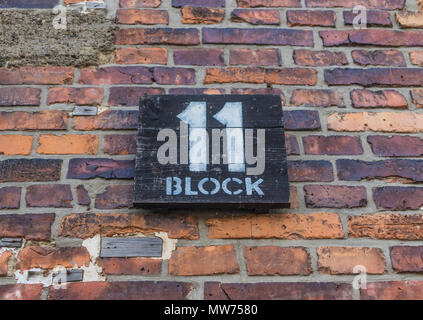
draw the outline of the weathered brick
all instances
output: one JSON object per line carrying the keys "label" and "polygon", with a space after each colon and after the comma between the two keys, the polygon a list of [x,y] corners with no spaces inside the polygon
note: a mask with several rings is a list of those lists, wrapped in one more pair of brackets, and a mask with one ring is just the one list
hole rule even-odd
{"label": "weathered brick", "polygon": [[206,300],[352,300],[353,290],[351,285],[346,283],[306,282],[274,282],[252,283],[229,283],[205,282],[204,295]]}
{"label": "weathered brick", "polygon": [[345,106],[343,98],[340,92],[335,90],[319,89],[311,90],[297,89],[293,91],[290,102],[290,105],[298,106],[315,107],[327,107],[336,106],[341,107]]}
{"label": "weathered brick", "polygon": [[48,269],[52,269],[59,265],[68,268],[75,268],[90,265],[90,255],[85,247],[63,247],[59,248],[49,247],[43,247],[29,246],[20,250],[18,256],[17,269],[22,270],[27,270],[33,268]]}
{"label": "weathered brick", "polygon": [[88,158],[74,158],[69,160],[69,169],[67,175],[67,179],[91,179],[95,178],[114,179],[132,179],[134,176],[135,164],[133,160],[116,160],[104,158],[96,158],[92,159]]}
{"label": "weathered brick", "polygon": [[244,216],[224,216],[205,220],[208,227],[208,237],[211,239],[309,239],[344,239],[344,233],[341,221],[338,215],[334,213],[330,213],[318,212],[320,213],[304,214],[287,213],[282,215],[278,214],[242,215]]}
{"label": "weathered brick", "polygon": [[141,8],[146,7],[150,8],[159,7],[160,5],[162,0],[120,0],[120,7],[123,8]]}
{"label": "weathered brick", "polygon": [[348,233],[350,238],[360,238],[383,239],[412,240],[423,240],[423,215],[419,214],[406,215],[398,214],[365,214],[358,216],[349,216],[347,220],[348,224]]}
{"label": "weathered brick", "polygon": [[55,217],[55,213],[39,214],[32,213],[30,214],[14,214],[0,215],[0,237],[18,238],[25,238],[26,240],[49,241],[51,236],[51,226],[54,221]]}
{"label": "weathered brick", "polygon": [[79,88],[59,87],[54,88],[49,88],[48,93],[47,104],[66,103],[73,103],[83,105],[101,105],[103,98],[103,88]]}
{"label": "weathered brick", "polygon": [[7,251],[3,251],[0,255],[0,275],[1,277],[9,275],[8,274],[9,269],[8,265],[9,259],[12,257],[13,253],[13,252],[9,250]]}
{"label": "weathered brick", "polygon": [[145,258],[104,258],[102,259],[98,259],[97,263],[102,269],[103,273],[110,275],[154,275],[159,276],[161,273],[161,268],[162,262],[161,260]]}
{"label": "weathered brick", "polygon": [[33,138],[32,136],[16,135],[0,135],[0,155],[28,155],[31,153]]}
{"label": "weathered brick", "polygon": [[247,68],[231,67],[226,68],[206,68],[206,76],[204,80],[204,84],[219,83],[234,83],[238,82],[251,83],[265,83],[265,75],[266,71],[262,68]]}
{"label": "weathered brick", "polygon": [[178,45],[195,45],[200,43],[200,40],[198,30],[194,28],[181,28],[177,29],[167,28],[148,28],[144,29],[136,28],[129,28],[125,29],[121,29],[116,32],[116,45],[123,45],[159,44]]}
{"label": "weathered brick", "polygon": [[232,88],[231,91],[232,94],[253,94],[268,95],[266,94],[275,95],[280,95],[281,99],[281,104],[285,106],[286,100],[285,102],[285,97],[281,89],[277,88],[271,88],[268,87],[264,88]]}
{"label": "weathered brick", "polygon": [[167,64],[168,58],[168,52],[166,48],[117,48],[115,51],[116,63],[123,64],[163,64],[163,65]]}
{"label": "weathered brick", "polygon": [[378,156],[383,156],[387,157],[394,156],[399,157],[410,156],[414,156],[418,157],[423,155],[423,139],[418,137],[406,136],[400,136],[398,135],[389,137],[387,136],[368,136],[367,140],[371,147],[373,153]]}
{"label": "weathered brick", "polygon": [[0,8],[30,8],[45,9],[49,9],[54,7],[58,4],[59,0],[12,0],[14,1],[6,0],[0,0]]}
{"label": "weathered brick", "polygon": [[168,12],[165,10],[143,9],[119,9],[117,12],[116,19],[117,23],[124,24],[142,24],[147,25],[164,24],[168,24],[169,22]]}
{"label": "weathered brick", "polygon": [[167,282],[163,281],[159,282],[149,281],[116,281],[114,282],[83,282],[67,284],[66,288],[58,287],[59,288],[51,287],[49,293],[49,300],[179,300],[186,299],[193,288],[192,283],[182,282]]}
{"label": "weathered brick", "polygon": [[0,182],[22,182],[45,181],[56,181],[60,179],[61,168],[63,160],[47,159],[9,159],[0,161]]}
{"label": "weathered brick", "polygon": [[108,186],[104,192],[96,195],[95,206],[96,209],[108,209],[129,208],[133,208],[133,185],[114,185],[112,186]]}
{"label": "weathered brick", "polygon": [[172,0],[172,6],[175,7],[182,7],[186,6],[197,7],[225,7],[225,0]]}
{"label": "weathered brick", "polygon": [[423,271],[423,246],[395,246],[390,248],[390,254],[392,267],[395,272],[399,272],[401,273],[406,272],[410,272],[417,273]]}
{"label": "weathered brick", "polygon": [[266,246],[248,246],[244,248],[244,254],[246,261],[247,272],[249,276],[262,275],[308,275],[312,272],[310,256],[304,247],[288,247]]}
{"label": "weathered brick", "polygon": [[336,23],[336,15],[334,11],[327,11],[321,10],[317,11],[307,10],[288,10],[286,14],[287,16],[287,22],[288,26],[316,26],[331,27],[335,27]]}
{"label": "weathered brick", "polygon": [[368,282],[365,289],[360,289],[360,299],[363,300],[423,300],[423,281],[385,281],[383,282]]}
{"label": "weathered brick", "polygon": [[317,51],[301,49],[295,50],[294,51],[293,55],[294,61],[297,65],[308,66],[338,66],[347,65],[348,63],[345,53],[341,52],[333,52],[326,50]]}
{"label": "weathered brick", "polygon": [[129,130],[138,128],[138,111],[134,111],[132,110],[128,111],[118,110],[109,110],[104,112],[103,112],[96,116],[77,116],[73,118],[72,128],[75,130],[105,130],[109,129],[118,130]]}
{"label": "weathered brick", "polygon": [[405,59],[401,51],[395,50],[375,50],[371,51],[365,50],[353,50],[351,54],[354,62],[359,65],[363,65],[366,66],[370,65],[379,66],[390,66],[405,67],[406,63]]}
{"label": "weathered brick", "polygon": [[423,205],[423,188],[415,187],[400,187],[390,186],[388,187],[384,187],[374,188],[373,193],[373,197],[377,208],[382,208],[392,210],[419,210]]}
{"label": "weathered brick", "polygon": [[97,154],[98,148],[98,135],[70,135],[63,135],[59,136],[53,135],[41,135],[38,140],[39,147],[36,150],[37,153],[42,154],[88,154],[93,155]]}
{"label": "weathered brick", "polygon": [[79,213],[66,216],[61,220],[59,231],[59,235],[63,237],[82,238],[84,239],[93,237],[94,235],[99,234],[104,237],[109,237],[117,235],[122,235],[138,233],[147,234],[153,234],[156,232],[166,232],[169,238],[195,240],[199,238],[198,222],[196,217],[187,215],[167,214],[163,215],[155,214],[139,214],[117,213],[98,214],[86,213]]}
{"label": "weathered brick", "polygon": [[0,89],[0,106],[40,106],[40,100],[41,90],[36,88],[14,87],[5,87]]}
{"label": "weathered brick", "polygon": [[297,110],[293,111],[284,111],[284,124],[286,130],[313,130],[320,129],[321,125],[320,124],[319,114],[317,111],[301,110]]}
{"label": "weathered brick", "polygon": [[402,12],[397,12],[396,15],[396,19],[399,24],[401,28],[423,28],[423,12],[410,12],[404,11]]}
{"label": "weathered brick", "polygon": [[358,265],[365,266],[367,274],[383,274],[386,270],[386,264],[385,257],[381,249],[377,248],[355,247],[320,247],[317,249],[318,261],[318,269],[320,273],[325,273],[334,275],[347,274],[353,274],[354,267]]}
{"label": "weathered brick", "polygon": [[154,70],[154,79],[158,84],[167,85],[190,85],[195,84],[195,80],[196,78],[194,69],[182,68],[155,67]]}
{"label": "weathered brick", "polygon": [[321,160],[301,160],[297,161],[288,161],[288,170],[289,180],[292,182],[309,182],[322,181],[329,182],[333,181],[333,170],[332,165],[329,161]]}
{"label": "weathered brick", "polygon": [[136,135],[118,135],[114,134],[112,135],[106,135],[104,138],[104,143],[103,152],[107,154],[114,155],[119,155],[136,154]]}
{"label": "weathered brick", "polygon": [[281,69],[266,69],[266,77],[265,82],[269,84],[286,85],[305,85],[312,86],[316,85],[317,81],[317,71],[313,69],[309,68],[285,68]]}
{"label": "weathered brick", "polygon": [[[366,13],[367,22],[367,26],[393,27],[392,26],[392,21],[391,21],[389,12],[385,11],[373,10],[367,10]],[[353,25],[354,20],[356,16],[362,14],[359,10],[356,14],[352,11],[344,11],[343,14],[344,21],[345,25]],[[361,19],[360,22],[362,23]]]}
{"label": "weathered brick", "polygon": [[68,118],[67,114],[63,111],[55,110],[45,110],[38,112],[25,112],[21,111],[11,112],[0,112],[0,130],[60,130],[67,129]]}
{"label": "weathered brick", "polygon": [[410,60],[412,64],[423,67],[423,51],[411,51],[409,55],[410,56]]}
{"label": "weathered brick", "polygon": [[110,90],[109,101],[109,105],[114,106],[120,106],[118,105],[127,106],[139,106],[139,100],[141,96],[149,95],[153,95],[164,94],[165,90],[161,88],[147,87],[111,87]]}
{"label": "weathered brick", "polygon": [[411,95],[413,103],[419,108],[422,108],[423,106],[423,89],[412,89],[411,91]]}
{"label": "weathered brick", "polygon": [[179,87],[175,88],[170,88],[169,90],[169,94],[180,94],[203,95],[201,94],[210,95],[214,95],[223,94],[226,92],[225,89],[221,88],[190,88]]}
{"label": "weathered brick", "polygon": [[3,85],[12,84],[16,85],[31,84],[47,85],[56,84],[72,84],[74,76],[74,67],[22,67],[20,68],[9,69],[5,68],[0,68],[0,84]]}
{"label": "weathered brick", "polygon": [[366,0],[324,0],[326,1],[318,0],[306,0],[306,7],[337,7],[352,8],[358,5],[364,6],[368,9],[377,9],[390,10],[403,9],[405,4],[405,0],[370,0],[372,1]]}
{"label": "weathered brick", "polygon": [[80,205],[90,205],[91,201],[87,190],[85,189],[84,185],[78,185],[76,189],[76,193],[79,206]]}
{"label": "weathered brick", "polygon": [[285,135],[285,139],[286,149],[287,155],[299,155],[300,153],[299,145],[297,140],[295,136],[289,135]]}
{"label": "weathered brick", "polygon": [[175,65],[195,65],[204,66],[202,65],[211,66],[222,66],[226,63],[224,63],[223,49],[218,49],[201,48],[197,49],[175,49],[173,52],[173,57]]}
{"label": "weathered brick", "polygon": [[252,49],[243,48],[241,49],[234,49],[230,50],[230,65],[238,65],[261,66],[276,66],[281,65],[281,60],[280,53],[278,49],[260,49],[256,50]]}
{"label": "weathered brick", "polygon": [[182,17],[182,24],[215,24],[220,23],[223,21],[225,14],[225,10],[223,9],[212,8],[202,7],[183,7],[181,11]]}
{"label": "weathered brick", "polygon": [[294,186],[290,186],[290,208],[293,209],[299,209],[299,197],[297,188]]}
{"label": "weathered brick", "polygon": [[40,300],[43,287],[43,284],[11,284],[7,285],[0,285],[0,300]]}
{"label": "weathered brick", "polygon": [[243,29],[237,28],[203,28],[203,35],[202,39],[204,44],[245,44],[268,45],[283,45],[306,46],[313,46],[313,38],[312,31],[285,29],[267,28]]}
{"label": "weathered brick", "polygon": [[363,154],[363,150],[360,139],[359,137],[343,136],[322,136],[315,135],[303,137],[303,142],[304,150],[305,154],[318,155],[358,155]]}
{"label": "weathered brick", "polygon": [[278,10],[272,10],[250,9],[236,9],[231,12],[231,21],[236,22],[243,22],[248,23],[254,25],[280,25],[280,14]]}
{"label": "weathered brick", "polygon": [[423,161],[418,160],[393,159],[377,161],[368,161],[344,159],[338,159],[336,162],[338,178],[341,180],[358,181],[365,179],[369,180],[374,179],[387,178],[392,177],[405,179],[409,182],[423,182]]}
{"label": "weathered brick", "polygon": [[153,84],[153,78],[151,70],[149,68],[141,66],[130,66],[128,67],[115,67],[93,68],[86,68],[81,70],[80,73],[79,83],[93,85],[106,84]]}
{"label": "weathered brick", "polygon": [[358,108],[379,108],[383,107],[392,108],[408,108],[408,103],[404,96],[400,93],[394,90],[385,90],[373,91],[365,89],[356,89],[352,90],[350,94],[353,107]]}
{"label": "weathered brick", "polygon": [[297,8],[301,7],[301,1],[299,0],[237,0],[237,3],[238,7],[250,8],[259,7],[288,7]]}
{"label": "weathered brick", "polygon": [[27,192],[25,198],[28,207],[44,207],[67,208],[72,208],[71,202],[73,198],[70,186],[61,184],[49,184],[47,185],[32,185],[27,188]]}
{"label": "weathered brick", "polygon": [[360,113],[334,113],[328,116],[328,129],[335,131],[377,131],[386,132],[409,133],[418,133],[423,131],[423,115],[418,113],[410,112],[403,112],[399,113],[391,112],[364,112]]}
{"label": "weathered brick", "polygon": [[365,187],[359,186],[350,187],[352,186],[324,185],[308,185],[304,186],[306,206],[310,208],[346,208],[365,207],[367,204],[367,196]]}
{"label": "weathered brick", "polygon": [[178,247],[173,253],[171,258],[169,261],[169,274],[179,276],[209,275],[220,274],[230,274],[239,273],[239,268],[234,247],[231,245],[223,245],[221,246],[193,247],[194,246],[186,247]]}
{"label": "weathered brick", "polygon": [[0,190],[0,209],[19,209],[20,205],[21,189],[20,187],[1,187]]}
{"label": "weathered brick", "polygon": [[326,31],[320,31],[319,34],[323,41],[323,45],[326,46],[336,46],[347,45],[351,42],[350,41],[349,37],[350,31],[346,30],[332,30]]}

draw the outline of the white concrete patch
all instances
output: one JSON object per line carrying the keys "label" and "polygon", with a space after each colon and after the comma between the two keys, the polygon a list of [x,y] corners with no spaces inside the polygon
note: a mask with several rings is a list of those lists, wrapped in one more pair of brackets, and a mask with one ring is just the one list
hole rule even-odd
{"label": "white concrete patch", "polygon": [[102,281],[106,281],[105,277],[101,275],[102,271],[101,267],[97,265],[97,260],[100,256],[101,242],[101,238],[99,234],[98,234],[93,237],[83,241],[82,246],[86,248],[90,255],[90,265],[81,267],[84,271],[83,282]]}
{"label": "white concrete patch", "polygon": [[159,259],[165,260],[169,260],[171,256],[173,251],[176,249],[177,239],[169,239],[168,234],[164,232],[156,232],[155,235],[163,240],[162,257]]}

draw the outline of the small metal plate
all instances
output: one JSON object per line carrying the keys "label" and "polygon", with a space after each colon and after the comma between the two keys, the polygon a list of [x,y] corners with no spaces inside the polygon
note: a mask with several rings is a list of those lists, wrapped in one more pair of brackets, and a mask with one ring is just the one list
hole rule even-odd
{"label": "small metal plate", "polygon": [[22,239],[20,238],[3,238],[1,239],[0,240],[0,247],[14,247],[18,248],[21,247],[22,243]]}
{"label": "small metal plate", "polygon": [[67,282],[75,282],[82,281],[83,279],[83,270],[77,269],[73,269],[71,270],[67,270],[66,277],[65,279],[61,279],[62,276],[60,272],[57,272],[53,273],[53,282],[59,284]]}
{"label": "small metal plate", "polygon": [[97,115],[97,107],[87,106],[76,106],[74,110],[73,111],[73,116],[90,116]]}
{"label": "small metal plate", "polygon": [[139,238],[102,238],[101,249],[100,257],[106,258],[111,257],[161,257],[162,253],[163,239],[156,237],[143,237]]}

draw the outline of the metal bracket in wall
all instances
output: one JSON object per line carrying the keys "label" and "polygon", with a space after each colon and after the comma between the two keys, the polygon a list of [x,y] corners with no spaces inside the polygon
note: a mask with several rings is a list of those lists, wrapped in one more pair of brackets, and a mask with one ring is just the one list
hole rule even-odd
{"label": "metal bracket in wall", "polygon": [[75,282],[82,281],[83,279],[83,270],[77,269],[71,269],[73,270],[68,270],[66,271],[66,275],[62,275],[62,273],[60,272],[54,272],[53,275],[53,283],[58,284],[69,282]]}
{"label": "metal bracket in wall", "polygon": [[106,4],[102,2],[88,2],[86,3],[87,9],[104,9],[106,8]]}
{"label": "metal bracket in wall", "polygon": [[76,106],[73,111],[72,115],[75,116],[93,116],[97,115],[97,111],[98,111],[97,107],[83,106]]}
{"label": "metal bracket in wall", "polygon": [[21,247],[22,243],[22,239],[20,238],[3,238],[1,239],[0,240],[0,247],[13,247],[17,248]]}
{"label": "metal bracket in wall", "polygon": [[101,247],[100,257],[104,258],[115,257],[161,257],[162,253],[163,239],[156,237],[142,237],[138,238],[102,238]]}

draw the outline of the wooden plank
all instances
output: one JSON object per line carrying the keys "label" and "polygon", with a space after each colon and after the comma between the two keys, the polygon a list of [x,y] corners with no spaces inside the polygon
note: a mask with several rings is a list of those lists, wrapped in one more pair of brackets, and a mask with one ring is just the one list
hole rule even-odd
{"label": "wooden plank", "polygon": [[0,240],[0,247],[13,247],[17,248],[21,247],[22,243],[22,239],[20,238],[3,238],[1,239]]}
{"label": "wooden plank", "polygon": [[83,280],[83,275],[84,271],[80,269],[73,269],[69,270],[66,270],[66,274],[64,276],[59,272],[54,272],[53,275],[53,283],[55,284],[59,284],[69,282],[78,282]]}
{"label": "wooden plank", "polygon": [[163,239],[156,237],[150,237],[128,238],[119,238],[102,238],[101,244],[101,248],[100,257],[104,258],[117,257],[161,257],[162,253]]}

